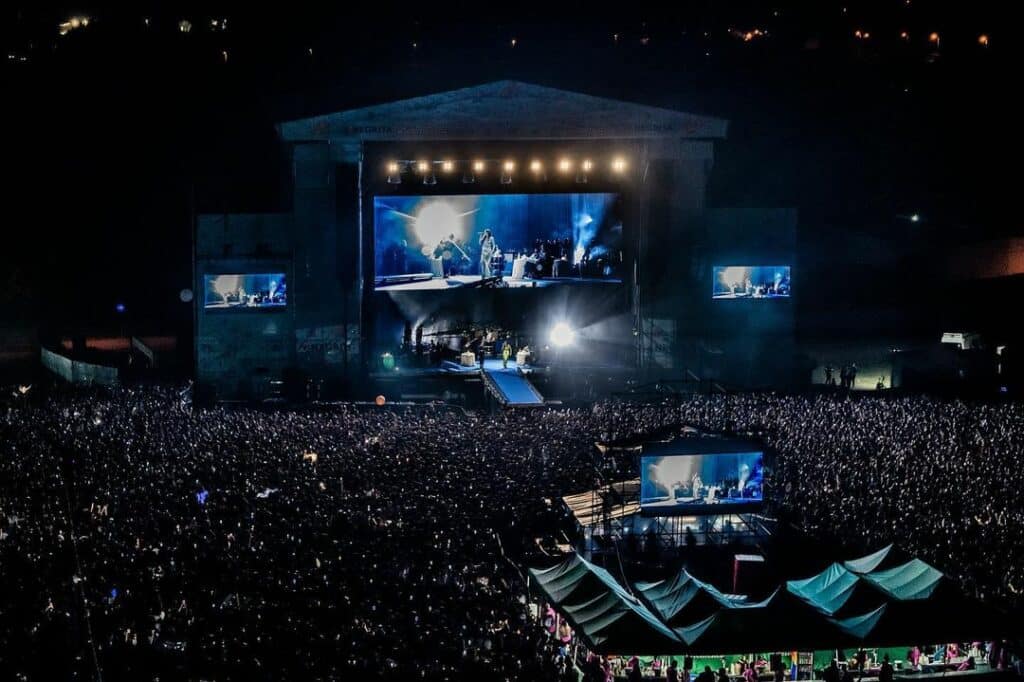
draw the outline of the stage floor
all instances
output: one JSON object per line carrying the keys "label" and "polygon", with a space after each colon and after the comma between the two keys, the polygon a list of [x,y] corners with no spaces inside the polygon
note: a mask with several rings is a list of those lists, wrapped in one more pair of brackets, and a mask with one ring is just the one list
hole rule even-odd
{"label": "stage floor", "polygon": [[[448,290],[462,287],[480,282],[482,278],[477,275],[455,275],[448,278],[435,277],[429,280],[387,285],[374,286],[376,291]],[[500,288],[541,288],[574,284],[621,284],[621,279],[603,278],[588,278],[568,277],[514,280],[509,277],[504,277]]]}
{"label": "stage floor", "polygon": [[[510,358],[507,368],[503,366],[501,358],[485,358],[483,369],[489,372],[515,373],[520,372],[524,374],[529,374],[534,371],[534,367],[530,365],[517,366],[515,360]],[[443,361],[440,365],[432,368],[428,368],[424,371],[448,374],[475,374],[480,372],[480,365],[466,366],[461,365],[452,361]]]}

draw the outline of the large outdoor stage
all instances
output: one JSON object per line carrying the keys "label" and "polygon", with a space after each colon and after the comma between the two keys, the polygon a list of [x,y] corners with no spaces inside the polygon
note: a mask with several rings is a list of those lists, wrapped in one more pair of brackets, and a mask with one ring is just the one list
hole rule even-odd
{"label": "large outdoor stage", "polygon": [[[364,399],[374,395],[378,357],[408,351],[410,329],[427,337],[456,327],[487,326],[537,338],[562,323],[579,333],[576,344],[562,353],[577,366],[629,366],[641,377],[680,379],[694,373],[708,380],[768,383],[770,373],[787,376],[794,325],[790,269],[796,244],[794,211],[706,209],[705,198],[717,142],[726,136],[725,120],[510,81],[499,82],[282,123],[278,130],[292,157],[294,207],[283,214],[204,214],[197,220],[195,245],[196,387],[203,398],[260,400],[278,394]],[[526,394],[498,388],[499,399],[513,405]],[[589,374],[582,380],[593,387],[603,383]]]}

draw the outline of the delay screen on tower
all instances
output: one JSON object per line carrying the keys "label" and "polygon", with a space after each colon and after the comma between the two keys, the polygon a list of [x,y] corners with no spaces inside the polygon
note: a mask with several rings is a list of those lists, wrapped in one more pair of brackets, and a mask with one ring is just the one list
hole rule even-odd
{"label": "delay screen on tower", "polygon": [[762,451],[761,452],[690,454],[642,456],[640,460],[640,504],[643,512],[656,515],[705,514],[723,514],[746,513],[761,508],[764,497],[764,457]]}
{"label": "delay screen on tower", "polygon": [[791,266],[714,266],[713,271],[713,299],[757,299],[788,298],[791,294]]}

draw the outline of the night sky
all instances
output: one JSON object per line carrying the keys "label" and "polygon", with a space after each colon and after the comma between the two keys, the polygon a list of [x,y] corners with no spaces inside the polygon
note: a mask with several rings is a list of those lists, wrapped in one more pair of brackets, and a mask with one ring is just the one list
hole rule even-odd
{"label": "night sky", "polygon": [[[1016,164],[1023,148],[1015,124],[1020,76],[1019,32],[1003,3],[959,3],[889,0],[867,3],[689,2],[673,12],[638,9],[635,5],[561,13],[533,5],[476,3],[459,8],[449,3],[390,4],[378,15],[355,14],[343,7],[300,13],[292,5],[200,8],[139,3],[126,10],[81,6],[4,8],[0,14],[7,161],[5,247],[0,253],[0,308],[8,319],[29,319],[51,328],[84,322],[110,323],[116,302],[125,302],[135,324],[188,324],[189,308],[176,299],[190,281],[191,212],[289,210],[289,162],[273,131],[274,122],[502,79],[513,79],[729,119],[729,138],[717,148],[709,200],[711,206],[798,206],[804,251],[830,268],[843,261],[853,274],[862,260],[922,262],[921,252],[1020,232]],[[843,230],[876,235],[889,254],[831,253],[829,244]],[[73,16],[88,16],[90,22],[60,35],[59,24]]]}

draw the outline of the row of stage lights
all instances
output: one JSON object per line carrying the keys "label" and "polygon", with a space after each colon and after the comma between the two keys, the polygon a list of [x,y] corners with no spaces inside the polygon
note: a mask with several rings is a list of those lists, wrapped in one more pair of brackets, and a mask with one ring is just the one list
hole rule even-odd
{"label": "row of stage lights", "polygon": [[[457,170],[457,166],[462,167],[462,182],[467,184],[476,182],[476,176],[486,173],[489,167],[499,162],[479,160],[468,162],[415,160],[417,161],[389,161],[386,166],[388,184],[401,184],[403,173],[412,173],[422,178],[423,184],[430,185],[436,184],[438,169],[442,175],[453,175]],[[575,178],[577,183],[587,183],[589,174],[595,171],[596,165],[592,159],[583,159],[577,164],[570,158],[561,158],[554,166],[559,174],[568,177],[575,171]],[[516,160],[508,159],[500,163],[500,184],[511,184],[517,165]],[[546,180],[545,164],[539,159],[532,159],[527,166],[531,177],[535,180]],[[609,168],[614,175],[623,175],[629,166],[623,157],[615,157],[609,161]]]}

